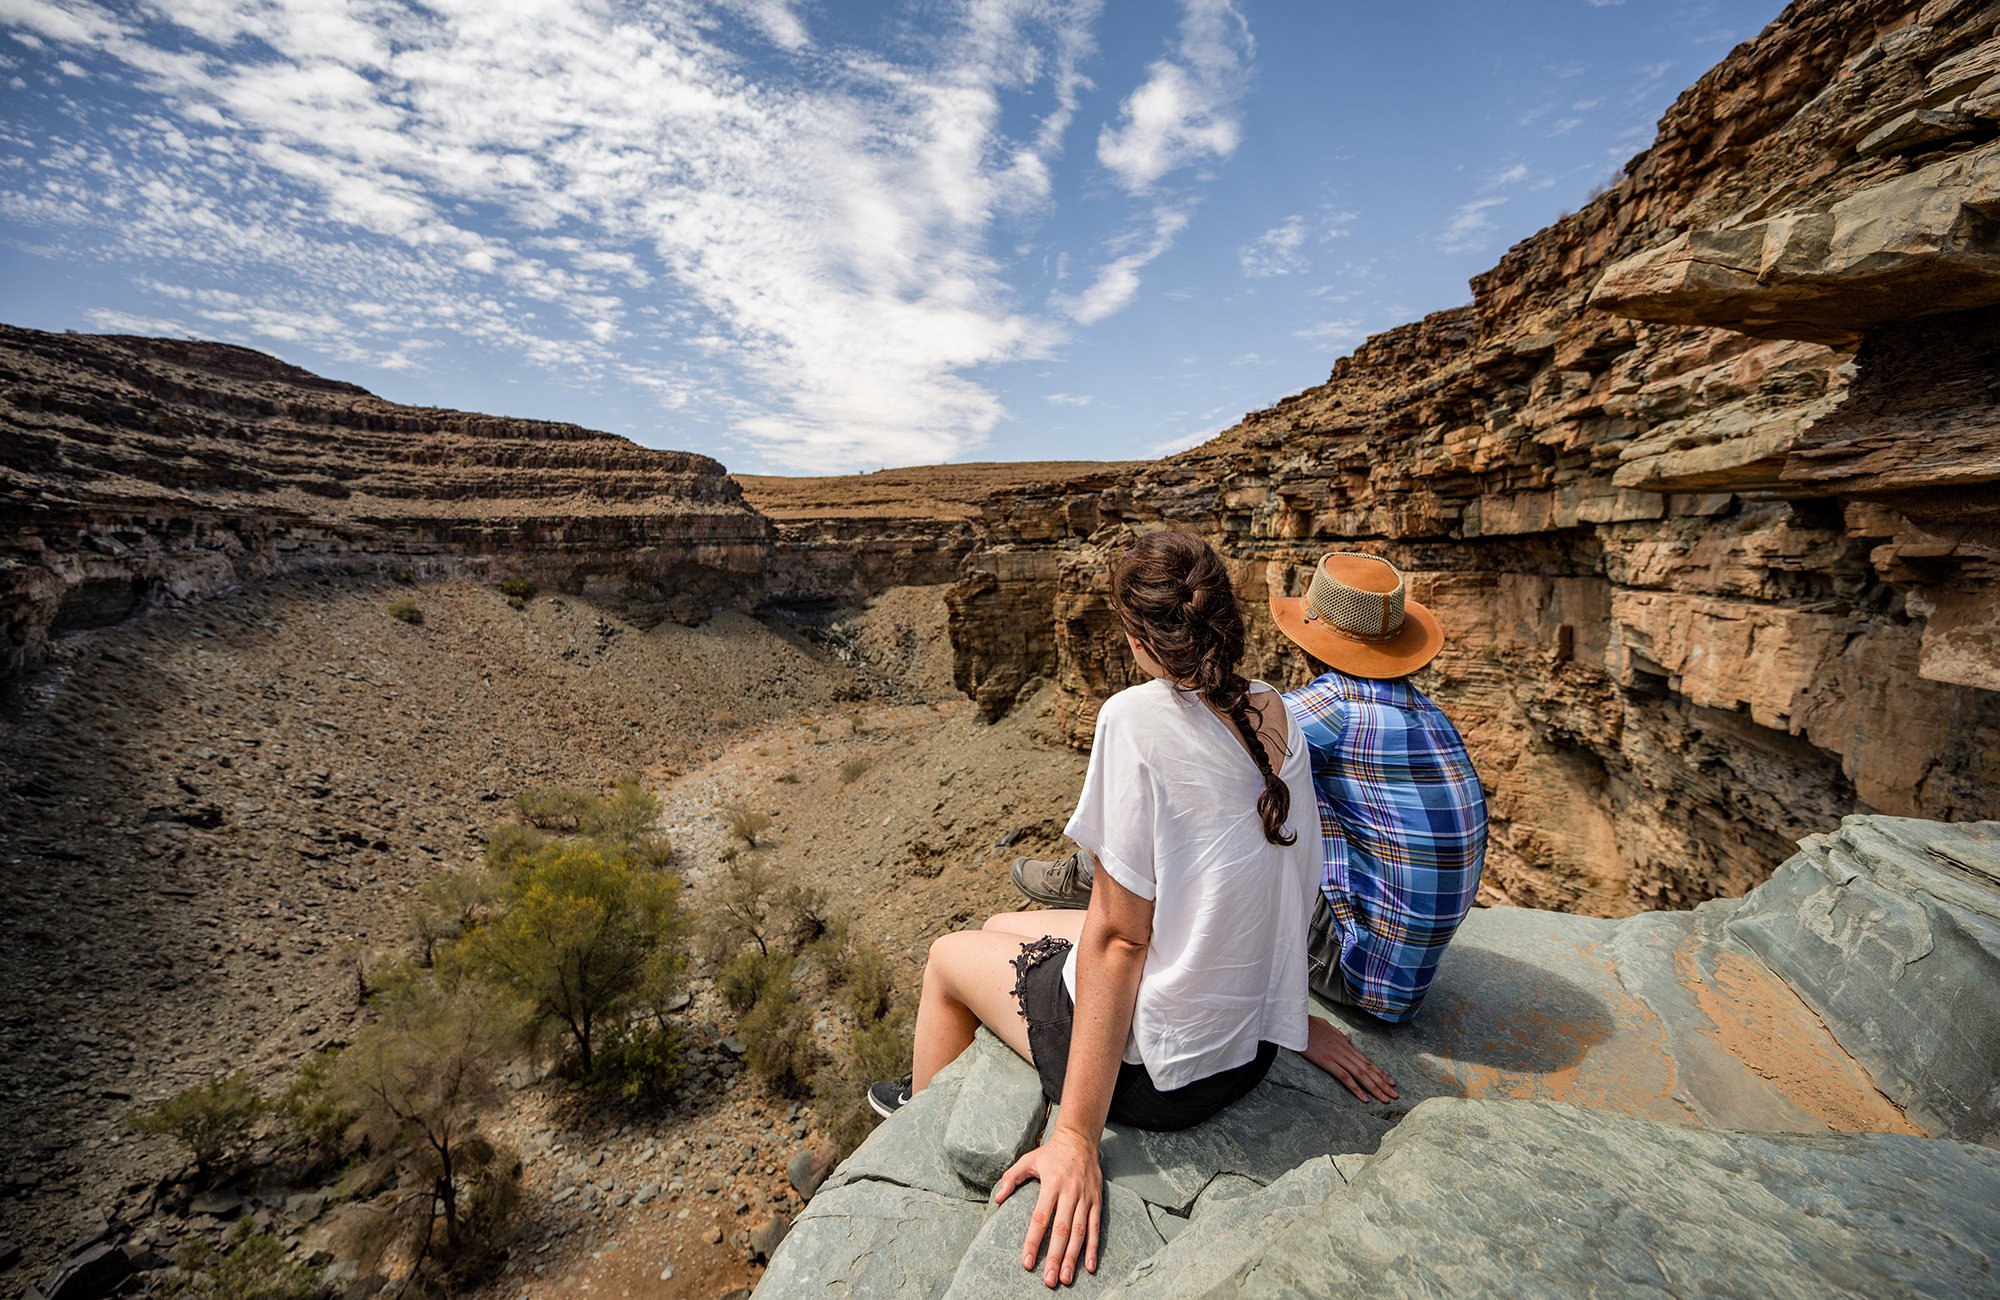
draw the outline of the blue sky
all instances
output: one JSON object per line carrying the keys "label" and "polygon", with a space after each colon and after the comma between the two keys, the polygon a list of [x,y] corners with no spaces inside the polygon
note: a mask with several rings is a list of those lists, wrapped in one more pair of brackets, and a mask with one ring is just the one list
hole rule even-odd
{"label": "blue sky", "polygon": [[1583,203],[1645,145],[1674,96],[1779,12],[1777,0],[1418,0],[1398,5],[1326,0],[902,0],[438,0],[422,7],[368,0],[0,0],[0,320],[43,328],[196,335],[242,343],[401,401],[571,421],[707,454],[745,471],[824,473],[947,460],[1147,457],[1182,448],[1324,375],[1367,334],[1468,300],[1467,282],[1512,243]]}

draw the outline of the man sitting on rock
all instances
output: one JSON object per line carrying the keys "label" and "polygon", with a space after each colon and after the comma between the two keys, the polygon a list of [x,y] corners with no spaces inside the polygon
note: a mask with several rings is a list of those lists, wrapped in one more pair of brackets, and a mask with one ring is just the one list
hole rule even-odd
{"label": "man sitting on rock", "polygon": [[[1443,711],[1406,679],[1431,661],[1443,646],[1443,633],[1433,613],[1405,595],[1403,576],[1385,560],[1352,552],[1323,555],[1303,597],[1273,597],[1270,608],[1280,630],[1303,651],[1315,677],[1283,698],[1303,730],[1310,752],[1322,831],[1322,881],[1308,937],[1311,986],[1317,997],[1394,1025],[1414,1018],[1430,985],[1445,948],[1474,902],[1487,843],[1487,815],[1483,793],[1463,741]],[[1364,1100],[1393,1100],[1395,1083],[1329,1022],[1313,1016],[1306,1056]],[[1080,852],[1053,863],[1024,857],[1013,862],[1013,879],[1027,897],[1052,907],[1087,907],[1092,881],[1088,856]]]}

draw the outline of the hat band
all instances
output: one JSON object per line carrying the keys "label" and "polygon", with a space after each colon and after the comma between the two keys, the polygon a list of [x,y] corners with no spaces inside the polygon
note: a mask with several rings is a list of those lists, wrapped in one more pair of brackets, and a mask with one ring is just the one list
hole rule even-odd
{"label": "hat band", "polygon": [[1357,631],[1334,622],[1331,617],[1321,615],[1308,605],[1304,613],[1304,622],[1309,624],[1316,621],[1324,621],[1333,632],[1345,639],[1366,643],[1381,643],[1395,640],[1401,633],[1400,625],[1395,631],[1370,634]]}

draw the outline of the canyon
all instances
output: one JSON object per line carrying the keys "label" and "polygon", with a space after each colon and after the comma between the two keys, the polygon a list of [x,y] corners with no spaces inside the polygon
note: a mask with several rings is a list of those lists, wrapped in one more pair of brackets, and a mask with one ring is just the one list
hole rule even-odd
{"label": "canyon", "polygon": [[[1223,553],[1252,624],[1250,670],[1284,686],[1302,667],[1260,611],[1333,549],[1388,557],[1446,626],[1447,650],[1420,681],[1466,733],[1495,817],[1482,902],[1611,919],[1743,898],[1813,835],[1892,835],[1884,915],[1923,860],[1925,839],[1892,819],[2000,819],[2000,6],[1969,0],[1802,0],[1686,91],[1613,185],[1475,278],[1470,303],[1372,338],[1326,377],[1187,452],[1157,462],[946,465],[813,480],[731,475],[716,461],[562,424],[401,406],[237,346],[0,328],[0,863],[13,907],[0,920],[18,1000],[4,1018],[7,1231],[37,1271],[102,1224],[127,1222],[170,1171],[121,1132],[123,1110],[242,1059],[273,1077],[357,1024],[341,952],[391,938],[422,881],[471,858],[515,791],[639,772],[669,796],[679,863],[698,893],[726,850],[718,809],[753,796],[778,816],[777,861],[806,880],[841,862],[838,892],[913,982],[924,936],[1005,902],[1004,858],[1053,848],[1099,702],[1134,679],[1105,586],[1108,559],[1144,529],[1190,527]],[[1938,1116],[1980,1090],[1970,1074],[1939,1099],[1848,1033],[1899,997],[1759,947],[1749,918],[1816,906],[1797,867],[1745,903],[1618,923],[1481,913],[1492,942],[1490,998],[1441,1031],[1477,1036],[1482,1010],[1519,1006],[1531,955],[1585,936],[1609,954],[1590,978],[1605,999],[1655,932],[1674,927],[1732,943],[1728,964],[1663,989],[1683,1001],[1755,985],[1759,1043],[1812,1042],[1806,1074],[1771,1080],[1787,1131],[1824,1127],[1993,1139]],[[685,1283],[753,1280],[730,1206],[793,1207],[770,1133],[807,1141],[814,1115],[767,1099],[718,1063],[732,1100],[702,1122],[757,1134],[711,1160],[714,1184],[660,1202],[706,1232],[671,1238]],[[586,1271],[583,1232],[635,1235],[639,1211],[607,1198],[539,1244],[551,1266]],[[1465,1052],[1405,1147],[1466,1141],[1453,1098],[1495,1094]],[[1729,1125],[1727,1098],[1656,1089],[1640,1119]],[[877,766],[868,781],[790,780],[850,750]],[[587,1139],[621,1169],[653,1147],[623,1127]],[[1545,1114],[1551,1144],[1607,1140],[1593,1118]],[[1990,829],[1952,847],[1959,876],[1990,876]],[[1800,1098],[1836,1076],[1857,1109],[1829,1121]],[[1372,1115],[1340,1157],[1364,1155],[1400,1115]],[[1327,1200],[1331,1173],[1289,1202],[1265,1167],[1271,1209]],[[1914,1021],[1948,1015],[1954,988],[1928,983]],[[1957,993],[1990,1000],[1990,971],[1970,960]],[[1977,899],[1947,926],[1983,935],[1993,909]],[[493,586],[527,580],[544,595],[509,611]],[[1617,1132],[1699,1164],[1678,1137]],[[840,1179],[915,1186],[865,1162]],[[422,606],[421,626],[383,614],[399,598]],[[530,1166],[538,1191],[581,1175]]]}

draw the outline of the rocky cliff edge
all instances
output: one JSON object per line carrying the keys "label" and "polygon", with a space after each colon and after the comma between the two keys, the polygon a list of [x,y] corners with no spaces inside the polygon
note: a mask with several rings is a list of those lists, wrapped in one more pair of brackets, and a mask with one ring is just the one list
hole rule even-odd
{"label": "rocky cliff edge", "polygon": [[[1512,908],[1476,910],[1449,951],[1424,1012],[1413,1025],[1386,1029],[1319,1006],[1399,1080],[1401,1102],[1364,1105],[1290,1051],[1255,1092],[1213,1120],[1184,1133],[1106,1132],[1107,1209],[1102,1264],[1075,1292],[1140,1297],[1368,1294],[1969,1294],[1991,1292],[2000,1264],[2000,826],[1858,816],[1803,845],[1770,880],[1741,899],[1613,921]],[[827,1294],[976,1297],[1046,1294],[1018,1260],[1034,1190],[993,1207],[992,1183],[1050,1122],[1033,1070],[986,1034],[838,1168],[801,1215],[756,1292],[760,1300]]]}

